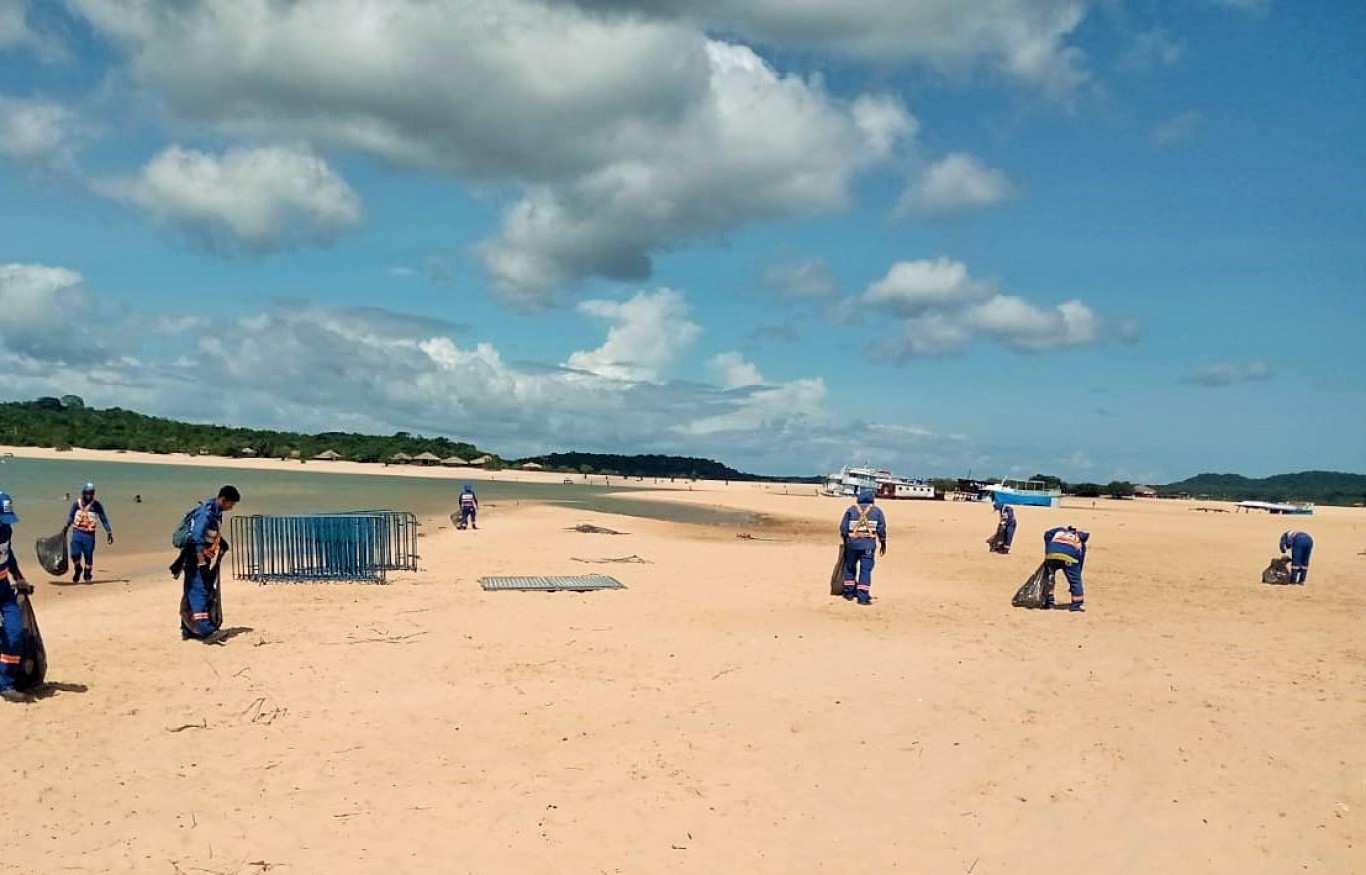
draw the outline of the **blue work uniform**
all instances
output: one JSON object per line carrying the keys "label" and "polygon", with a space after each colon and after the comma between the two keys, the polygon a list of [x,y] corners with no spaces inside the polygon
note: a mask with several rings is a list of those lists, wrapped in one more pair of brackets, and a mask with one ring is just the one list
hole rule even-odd
{"label": "blue work uniform", "polygon": [[1290,572],[1291,576],[1290,583],[1303,584],[1307,578],[1307,571],[1313,546],[1313,540],[1307,532],[1290,530],[1283,533],[1280,538],[1279,548],[1282,553],[1289,552],[1291,556]]}
{"label": "blue work uniform", "polygon": [[112,535],[112,529],[102,503],[97,499],[92,497],[87,503],[83,497],[73,503],[68,514],[67,525],[71,530],[71,555],[76,577],[80,575],[82,563],[86,566],[84,573],[86,580],[90,580],[93,563],[97,522],[102,525],[107,535]]}
{"label": "blue work uniform", "polygon": [[478,508],[478,500],[471,486],[466,484],[459,498],[459,523],[460,527],[471,526],[478,528],[475,524]]}
{"label": "blue work uniform", "polygon": [[19,673],[23,649],[23,624],[21,612],[12,582],[24,579],[12,548],[12,526],[6,522],[0,522],[0,691],[14,689]]}
{"label": "blue work uniform", "polygon": [[1001,545],[1007,552],[1012,544],[1017,525],[1015,513],[1012,506],[1008,504],[998,504],[1000,518],[999,524],[1002,534]]}
{"label": "blue work uniform", "polygon": [[844,561],[844,596],[848,598],[856,596],[860,604],[869,604],[871,600],[870,588],[872,572],[875,560],[875,548],[880,547],[885,549],[887,537],[886,519],[883,511],[869,500],[853,505],[846,509],[840,524],[840,534],[845,546]]}
{"label": "blue work uniform", "polygon": [[1082,575],[1089,533],[1070,527],[1056,527],[1044,532],[1045,552],[1045,563],[1049,572],[1049,577],[1045,593],[1045,607],[1051,607],[1053,603],[1053,578],[1056,571],[1062,570],[1066,576],[1073,606],[1081,606],[1084,594]]}
{"label": "blue work uniform", "polygon": [[[214,596],[209,568],[219,549],[222,512],[216,497],[210,497],[194,510],[189,534],[183,552],[183,594],[181,624],[181,638],[204,638],[219,630],[214,622],[211,609]],[[202,554],[206,564],[201,566],[197,560]]]}

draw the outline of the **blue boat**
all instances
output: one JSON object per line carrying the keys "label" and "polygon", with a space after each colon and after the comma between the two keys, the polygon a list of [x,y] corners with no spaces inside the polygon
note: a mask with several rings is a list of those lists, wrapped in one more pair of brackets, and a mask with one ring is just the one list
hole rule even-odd
{"label": "blue boat", "polygon": [[981,487],[983,493],[989,494],[993,503],[1016,505],[1050,507],[1059,505],[1062,491],[1041,481],[1027,480],[1012,480],[1004,477],[999,483],[987,484]]}

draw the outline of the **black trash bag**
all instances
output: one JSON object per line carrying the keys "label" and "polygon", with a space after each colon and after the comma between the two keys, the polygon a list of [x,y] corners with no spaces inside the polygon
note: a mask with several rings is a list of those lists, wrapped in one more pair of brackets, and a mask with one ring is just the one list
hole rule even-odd
{"label": "black trash bag", "polygon": [[15,595],[20,609],[23,634],[19,667],[14,685],[17,690],[26,691],[39,687],[44,683],[47,669],[47,659],[43,641],[28,594],[19,593]]}
{"label": "black trash bag", "polygon": [[1051,576],[1046,563],[1042,562],[1036,570],[1016,592],[1012,599],[1012,606],[1036,609],[1043,607],[1045,590]]}
{"label": "black trash bag", "polygon": [[54,575],[65,575],[69,569],[69,547],[66,530],[64,529],[51,536],[37,539],[35,546],[39,564],[48,573]]}
{"label": "black trash bag", "polygon": [[1271,559],[1269,566],[1262,572],[1262,583],[1267,584],[1279,585],[1291,583],[1291,576],[1289,566],[1290,560],[1284,557]]}
{"label": "black trash bag", "polygon": [[842,595],[844,583],[844,568],[846,553],[846,546],[842,543],[839,548],[836,561],[831,573],[830,582],[830,591],[831,595]]}
{"label": "black trash bag", "polygon": [[[222,555],[227,549],[226,542],[221,542],[220,550],[212,564],[203,576],[208,592],[208,611],[210,623],[217,629],[222,629],[222,605],[220,577]],[[182,623],[186,629],[194,630],[195,624],[187,593],[181,595],[180,612]],[[193,554],[189,554],[189,561],[193,562]]]}
{"label": "black trash bag", "polygon": [[1005,547],[1005,538],[1006,528],[1003,524],[998,526],[994,533],[986,541],[990,552],[1006,552]]}

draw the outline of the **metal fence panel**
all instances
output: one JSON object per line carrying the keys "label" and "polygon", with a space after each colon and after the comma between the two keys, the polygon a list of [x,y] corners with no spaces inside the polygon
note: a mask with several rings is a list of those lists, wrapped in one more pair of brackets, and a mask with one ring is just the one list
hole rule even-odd
{"label": "metal fence panel", "polygon": [[356,581],[384,583],[389,570],[417,570],[417,519],[413,513],[390,511],[364,511],[332,514],[235,516],[230,522],[229,539],[233,575],[239,579],[272,582]]}

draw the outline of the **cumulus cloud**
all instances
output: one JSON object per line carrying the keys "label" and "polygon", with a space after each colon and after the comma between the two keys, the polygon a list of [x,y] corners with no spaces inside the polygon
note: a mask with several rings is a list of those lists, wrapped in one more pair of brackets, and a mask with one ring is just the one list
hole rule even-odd
{"label": "cumulus cloud", "polygon": [[902,196],[895,212],[899,214],[912,210],[929,215],[939,215],[959,213],[1000,203],[1012,196],[1013,186],[1003,172],[983,165],[972,156],[962,153],[953,153],[931,165],[917,182],[908,187]]}
{"label": "cumulus cloud", "polygon": [[306,149],[287,147],[238,148],[216,155],[174,146],[156,155],[135,178],[98,181],[96,191],[141,206],[160,222],[179,229],[198,242],[218,251],[268,252],[309,244],[326,244],[359,223],[362,211],[356,192],[321,159]]}
{"label": "cumulus cloud", "polygon": [[653,292],[641,292],[625,302],[594,300],[581,302],[579,311],[612,323],[603,344],[596,349],[572,353],[565,366],[605,378],[637,382],[658,380],[666,366],[697,337],[700,327],[688,319],[686,303],[683,294],[669,289],[660,289]]}
{"label": "cumulus cloud", "polygon": [[640,282],[651,274],[651,254],[696,239],[709,239],[750,222],[839,210],[846,205],[853,176],[886,162],[915,131],[914,120],[897,101],[872,94],[837,100],[817,80],[779,74],[747,47],[708,39],[695,23],[651,16],[587,14],[576,6],[523,0],[390,2],[375,0],[190,0],[170,6],[155,0],[71,0],[74,7],[126,54],[129,77],[163,97],[172,114],[232,133],[362,150],[404,166],[447,172],[467,180],[513,183],[514,200],[506,207],[501,231],[478,251],[501,292],[530,305],[545,303],[547,293],[593,276]]}
{"label": "cumulus cloud", "polygon": [[716,376],[718,382],[723,389],[734,389],[749,386],[756,386],[764,384],[765,380],[756,365],[744,358],[739,352],[725,352],[713,356],[708,363],[711,370]]}
{"label": "cumulus cloud", "polygon": [[858,310],[881,309],[902,318],[900,336],[891,343],[891,353],[901,357],[938,355],[960,350],[979,337],[989,338],[1017,351],[1030,352],[1095,343],[1107,339],[1124,339],[1137,328],[1127,321],[1106,326],[1081,300],[1070,300],[1053,307],[1042,307],[1021,298],[1000,293],[994,281],[973,278],[964,264],[944,258],[895,263],[885,277],[871,284],[855,303]]}
{"label": "cumulus cloud", "polygon": [[1089,79],[1082,53],[1069,41],[1084,20],[1088,4],[1080,0],[865,0],[806,0],[798,4],[785,0],[559,0],[591,10],[689,20],[709,29],[737,33],[763,43],[838,51],[856,58],[915,62],[953,73],[982,67],[1055,96],[1069,95]]}
{"label": "cumulus cloud", "polygon": [[75,153],[88,135],[88,130],[72,110],[60,103],[40,98],[12,98],[0,93],[0,153],[27,166],[54,171],[69,170],[74,164]]}
{"label": "cumulus cloud", "polygon": [[1154,144],[1161,147],[1173,146],[1191,139],[1198,131],[1202,122],[1202,117],[1200,113],[1195,111],[1187,111],[1164,120],[1157,124],[1152,131],[1151,139]]}
{"label": "cumulus cloud", "polygon": [[12,353],[33,361],[52,365],[70,361],[85,361],[103,357],[103,352],[92,341],[88,319],[90,308],[81,274],[66,268],[38,264],[0,263],[0,346]]}
{"label": "cumulus cloud", "polygon": [[1232,363],[1226,362],[1212,363],[1199,367],[1182,377],[1183,382],[1209,388],[1220,388],[1243,382],[1266,381],[1272,378],[1271,368],[1263,361],[1256,360],[1246,363]]}

